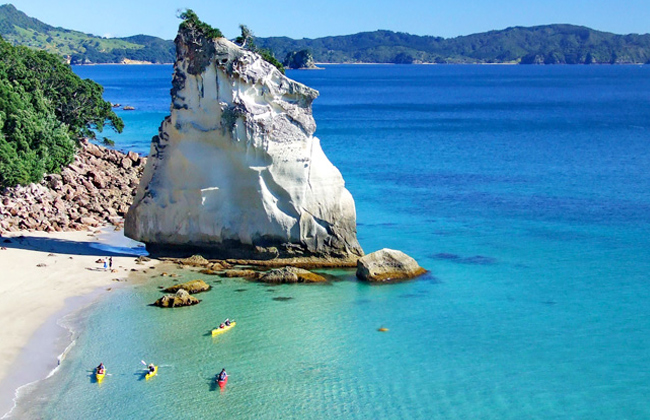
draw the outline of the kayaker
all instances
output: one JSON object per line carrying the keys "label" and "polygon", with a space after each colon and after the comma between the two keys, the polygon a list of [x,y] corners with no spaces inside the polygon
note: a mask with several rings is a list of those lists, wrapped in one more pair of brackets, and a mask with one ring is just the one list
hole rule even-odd
{"label": "kayaker", "polygon": [[105,367],[102,362],[97,368],[97,373],[99,374],[103,374],[105,371]]}
{"label": "kayaker", "polygon": [[225,328],[225,327],[224,323],[221,323],[219,327],[221,329]]}
{"label": "kayaker", "polygon": [[149,373],[153,373],[155,371],[155,367],[154,364],[150,364],[148,367],[148,369]]}
{"label": "kayaker", "polygon": [[221,372],[218,375],[218,381],[220,382],[225,381],[226,377],[228,376],[225,370],[225,368],[223,368]]}
{"label": "kayaker", "polygon": [[227,318],[224,323],[225,323],[225,326],[230,326],[231,323],[229,319]]}

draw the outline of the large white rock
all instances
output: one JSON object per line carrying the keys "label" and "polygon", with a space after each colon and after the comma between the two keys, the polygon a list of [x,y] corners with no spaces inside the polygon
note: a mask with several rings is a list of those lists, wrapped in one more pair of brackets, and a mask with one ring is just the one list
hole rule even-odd
{"label": "large white rock", "polygon": [[288,78],[257,54],[242,49],[224,38],[208,39],[193,31],[181,30],[176,40],[177,54],[172,92],[171,116],[166,117],[152,143],[150,155],[133,204],[128,212],[125,223],[126,236],[145,243],[151,252],[172,254],[197,252],[222,257],[264,258],[275,257],[311,257],[352,261],[364,254],[356,238],[356,218],[354,202],[339,171],[326,157],[317,138],[313,136],[316,126],[310,105],[319,93]]}

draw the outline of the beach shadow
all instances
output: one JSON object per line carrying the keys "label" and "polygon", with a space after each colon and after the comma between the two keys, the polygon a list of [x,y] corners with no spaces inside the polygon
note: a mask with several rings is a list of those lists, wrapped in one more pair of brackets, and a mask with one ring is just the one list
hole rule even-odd
{"label": "beach shadow", "polygon": [[97,244],[93,242],[85,242],[73,241],[55,238],[24,236],[17,236],[19,237],[5,238],[10,241],[3,240],[1,245],[7,248],[55,253],[61,255],[76,255],[106,257],[132,256],[137,257],[143,254],[143,250],[139,249],[120,247],[106,247],[101,249],[96,247]]}

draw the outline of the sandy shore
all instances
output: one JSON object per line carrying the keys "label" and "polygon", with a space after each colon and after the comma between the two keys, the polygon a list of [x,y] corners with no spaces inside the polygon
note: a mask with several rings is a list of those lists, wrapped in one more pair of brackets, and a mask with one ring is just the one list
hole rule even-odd
{"label": "sandy shore", "polygon": [[[141,270],[144,266],[136,264],[137,243],[124,238],[122,232],[114,232],[112,227],[94,231],[53,233],[25,232],[3,235],[0,239],[0,294],[2,301],[0,308],[0,319],[3,328],[0,344],[0,416],[12,408],[15,391],[18,387],[45,377],[57,364],[56,357],[41,357],[51,351],[66,331],[56,325],[56,321],[69,313],[90,302],[93,298],[122,284],[134,268]],[[113,272],[104,269],[102,264],[95,261],[111,256],[113,260]]]}

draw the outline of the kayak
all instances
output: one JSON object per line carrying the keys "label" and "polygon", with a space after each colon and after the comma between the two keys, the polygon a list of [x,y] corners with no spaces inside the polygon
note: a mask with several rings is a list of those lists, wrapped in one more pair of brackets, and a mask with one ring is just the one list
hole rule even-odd
{"label": "kayak", "polygon": [[218,384],[220,388],[224,388],[226,385],[228,381],[228,376],[226,376],[226,378],[222,381],[218,379],[216,381]]}
{"label": "kayak", "polygon": [[103,373],[99,373],[99,369],[96,368],[95,376],[96,378],[97,383],[101,383],[105,377],[106,375],[106,370],[104,369]]}
{"label": "kayak", "polygon": [[229,326],[224,326],[224,328],[216,328],[212,330],[212,336],[215,336],[223,333],[234,327],[236,324],[237,323],[233,321]]}
{"label": "kayak", "polygon": [[147,380],[157,375],[158,367],[159,366],[154,366],[154,371],[152,372],[147,371],[146,376],[145,374],[145,379]]}

